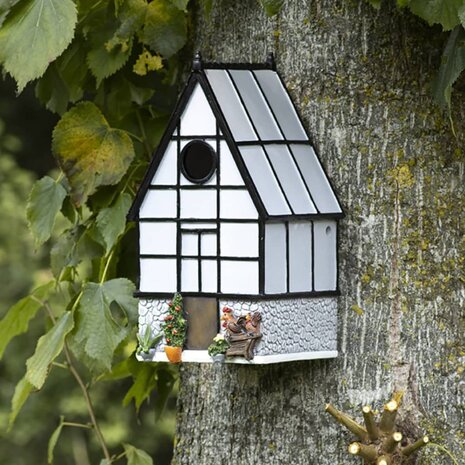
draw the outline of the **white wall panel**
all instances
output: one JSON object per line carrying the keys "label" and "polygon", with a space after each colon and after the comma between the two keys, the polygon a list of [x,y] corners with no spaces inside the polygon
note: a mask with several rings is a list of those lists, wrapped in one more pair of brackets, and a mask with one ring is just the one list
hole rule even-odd
{"label": "white wall panel", "polygon": [[220,193],[220,217],[227,219],[254,219],[258,218],[258,214],[249,192],[245,189],[243,190],[232,190],[222,189]]}
{"label": "white wall panel", "polygon": [[151,183],[153,185],[176,185],[177,181],[177,143],[178,142],[174,141],[169,142],[166,150],[162,157],[162,159],[155,173]]}
{"label": "white wall panel", "polygon": [[140,259],[140,291],[145,292],[176,292],[176,259]]}
{"label": "white wall panel", "polygon": [[199,292],[198,273],[198,263],[199,263],[197,259],[181,259],[181,291],[186,292]]}
{"label": "white wall panel", "polygon": [[215,218],[217,217],[217,194],[215,190],[204,190],[200,189],[182,190],[181,188],[181,218],[196,218],[200,219]]}
{"label": "white wall panel", "polygon": [[259,269],[258,262],[246,261],[233,261],[221,260],[221,292],[231,294],[258,294]]}
{"label": "white wall panel", "polygon": [[166,254],[164,255],[176,254],[176,223],[161,222],[157,223],[152,222],[148,223],[142,221],[139,225],[140,243],[140,253],[143,254]]}
{"label": "white wall panel", "polygon": [[289,222],[289,263],[290,283],[289,281],[290,292],[297,292],[312,291],[312,250],[311,245],[312,231],[311,222]]}
{"label": "white wall panel", "polygon": [[265,225],[265,293],[283,293],[287,291],[286,287],[287,283],[286,248],[286,229],[284,223],[271,223]]}
{"label": "white wall panel", "polygon": [[201,288],[202,292],[217,292],[217,260],[201,260],[202,274],[202,281]]}
{"label": "white wall panel", "polygon": [[197,256],[199,252],[198,249],[198,234],[194,233],[182,233],[181,246],[181,252],[182,256]]}
{"label": "white wall panel", "polygon": [[200,85],[197,83],[181,118],[181,135],[185,136],[196,135],[216,135],[216,120],[204,93]]}
{"label": "white wall panel", "polygon": [[160,218],[164,217],[171,218],[176,218],[176,200],[177,194],[175,190],[148,190],[141,206],[139,214],[139,218]]}
{"label": "white wall panel", "polygon": [[222,256],[245,257],[258,257],[259,251],[259,231],[258,224],[232,223],[222,223],[220,227],[221,240],[220,241]]}
{"label": "white wall panel", "polygon": [[337,242],[337,225],[335,221],[314,221],[314,255],[315,253],[314,275],[315,291],[336,290],[337,266],[336,252]]}
{"label": "white wall panel", "polygon": [[244,185],[244,182],[240,173],[226,141],[220,141],[220,185]]}
{"label": "white wall panel", "polygon": [[209,233],[202,233],[201,236],[201,255],[204,256],[217,256],[217,234]]}

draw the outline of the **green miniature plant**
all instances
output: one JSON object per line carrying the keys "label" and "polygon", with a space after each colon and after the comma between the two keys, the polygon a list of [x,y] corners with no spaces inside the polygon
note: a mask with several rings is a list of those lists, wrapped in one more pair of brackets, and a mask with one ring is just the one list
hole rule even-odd
{"label": "green miniature plant", "polygon": [[230,347],[230,343],[226,340],[223,334],[217,334],[213,340],[212,344],[208,347],[208,354],[212,357],[216,355],[223,354],[225,354],[229,347]]}
{"label": "green miniature plant", "polygon": [[178,347],[183,347],[186,335],[187,327],[187,323],[183,316],[183,309],[182,296],[177,293],[174,296],[173,301],[168,303],[169,311],[162,324],[162,328],[165,338],[167,346]]}
{"label": "green miniature plant", "polygon": [[144,353],[149,353],[150,349],[155,348],[163,337],[163,333],[159,333],[152,337],[152,332],[150,326],[147,326],[143,335],[137,334],[138,343],[137,354]]}

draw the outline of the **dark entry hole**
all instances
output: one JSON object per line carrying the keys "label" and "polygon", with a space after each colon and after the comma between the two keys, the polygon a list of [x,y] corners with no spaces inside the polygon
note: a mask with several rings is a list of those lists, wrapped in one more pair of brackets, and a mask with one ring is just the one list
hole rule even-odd
{"label": "dark entry hole", "polygon": [[215,152],[205,141],[195,140],[185,146],[181,153],[181,166],[184,176],[190,181],[196,183],[202,183],[211,178],[216,168],[217,161]]}

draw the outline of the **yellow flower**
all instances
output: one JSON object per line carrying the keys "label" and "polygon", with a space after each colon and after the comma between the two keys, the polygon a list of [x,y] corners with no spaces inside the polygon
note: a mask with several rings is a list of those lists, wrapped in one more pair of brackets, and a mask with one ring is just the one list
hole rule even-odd
{"label": "yellow flower", "polygon": [[213,341],[214,340],[216,342],[218,342],[224,340],[224,335],[223,335],[219,333],[214,337]]}

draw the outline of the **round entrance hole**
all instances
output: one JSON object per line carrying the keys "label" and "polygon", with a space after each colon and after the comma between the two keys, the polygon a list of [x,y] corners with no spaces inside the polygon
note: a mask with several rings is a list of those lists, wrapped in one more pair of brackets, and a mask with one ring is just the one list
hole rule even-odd
{"label": "round entrance hole", "polygon": [[209,180],[212,176],[216,168],[217,162],[217,158],[215,153],[211,146],[205,142],[200,140],[194,140],[186,145],[181,152],[181,170],[185,177],[190,181],[194,183],[203,183]]}

